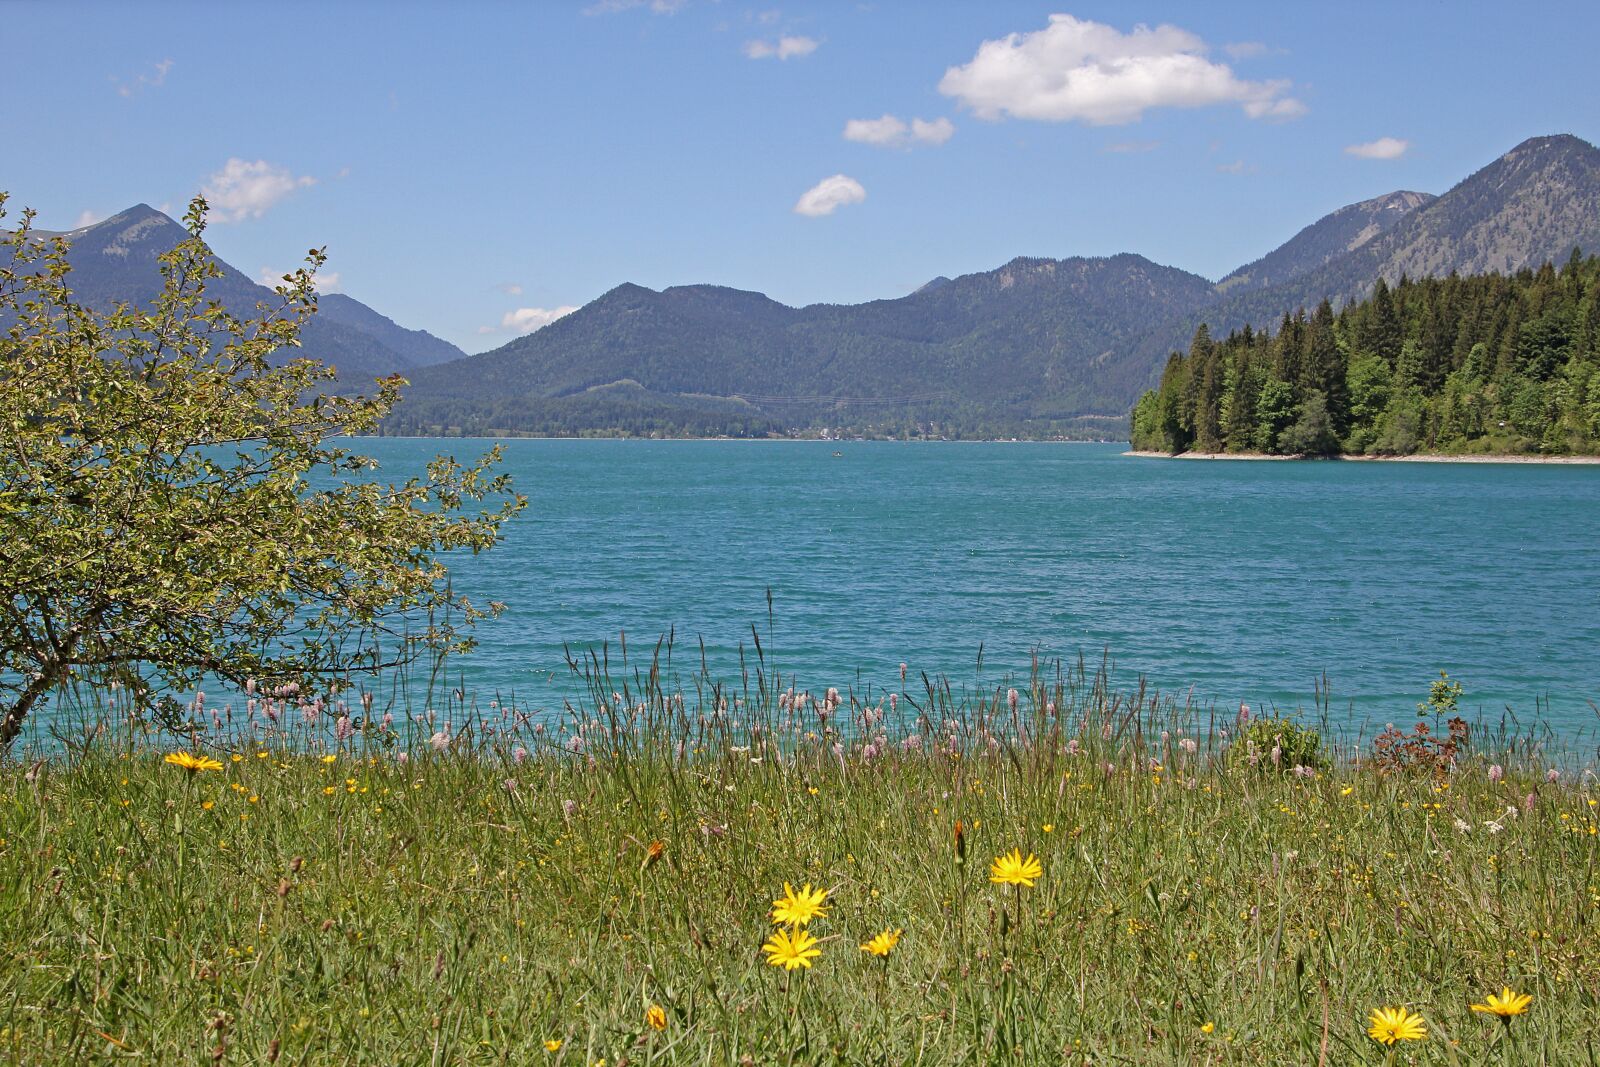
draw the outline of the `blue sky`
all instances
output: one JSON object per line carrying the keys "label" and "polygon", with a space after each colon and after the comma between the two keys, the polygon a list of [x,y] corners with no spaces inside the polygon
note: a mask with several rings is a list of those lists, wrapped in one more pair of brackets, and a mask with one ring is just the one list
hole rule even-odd
{"label": "blue sky", "polygon": [[546,0],[540,4],[0,5],[8,58],[0,67],[0,188],[62,230],[142,201],[179,214],[189,195],[209,187],[219,208],[209,239],[223,257],[250,275],[291,267],[310,245],[327,245],[331,286],[472,351],[489,349],[627,280],[652,287],[706,281],[762,291],[785,303],[850,302],[901,295],[932,277],[990,269],[1017,255],[1060,257],[1131,251],[1214,278],[1268,251],[1324,212],[1401,187],[1438,193],[1530,135],[1565,132],[1600,141],[1592,68],[1600,5],[1201,3],[743,3],[736,0]]}

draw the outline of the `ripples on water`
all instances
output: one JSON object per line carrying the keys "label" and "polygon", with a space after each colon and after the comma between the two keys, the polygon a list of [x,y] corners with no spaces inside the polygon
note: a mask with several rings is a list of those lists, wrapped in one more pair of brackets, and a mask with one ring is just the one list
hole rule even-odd
{"label": "ripples on water", "polygon": [[[546,702],[566,691],[563,643],[592,648],[626,630],[633,656],[676,627],[678,668],[693,670],[702,638],[713,673],[734,677],[754,624],[784,670],[808,688],[899,685],[899,663],[970,686],[1027,674],[1031,658],[1112,658],[1114,680],[1131,687],[1142,674],[1164,691],[1193,689],[1197,700],[1309,709],[1317,679],[1327,673],[1335,718],[1405,724],[1441,668],[1466,686],[1466,709],[1497,719],[1506,707],[1572,732],[1594,726],[1600,694],[1600,467],[1349,463],[1167,462],[1124,457],[1114,445],[752,442],[509,441],[505,464],[531,503],[500,548],[457,566],[458,589],[511,605],[503,618],[480,627],[480,651],[450,667],[472,690]],[[475,455],[486,442],[379,440],[361,443],[394,478],[416,470],[436,451]]]}

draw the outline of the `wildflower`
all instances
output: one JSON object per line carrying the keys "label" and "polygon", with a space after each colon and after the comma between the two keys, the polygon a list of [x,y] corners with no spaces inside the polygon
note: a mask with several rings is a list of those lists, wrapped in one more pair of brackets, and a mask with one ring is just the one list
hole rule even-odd
{"label": "wildflower", "polygon": [[429,741],[430,746],[436,751],[441,752],[445,751],[449,746],[451,742],[450,733],[446,730],[441,730],[436,732],[430,736]]}
{"label": "wildflower", "polygon": [[803,929],[796,929],[792,936],[788,931],[780,929],[774,933],[761,948],[768,956],[767,962],[773,966],[782,966],[787,971],[810,967],[814,958],[820,956],[821,950],[816,947],[819,941]]}
{"label": "wildflower", "polygon": [[862,950],[881,958],[886,958],[895,948],[903,932],[902,928],[896,928],[892,930],[885,929],[860,946]]}
{"label": "wildflower", "polygon": [[1424,1040],[1427,1036],[1426,1024],[1421,1016],[1413,1013],[1407,1007],[1391,1008],[1378,1008],[1372,1013],[1368,1033],[1373,1040],[1391,1046],[1400,1041]]}
{"label": "wildflower", "polygon": [[647,847],[642,867],[646,869],[658,862],[664,854],[665,850],[664,842],[658,840],[652,840]]}
{"label": "wildflower", "polygon": [[1019,849],[1013,849],[1011,853],[996,857],[991,866],[990,879],[991,883],[1027,886],[1033,888],[1036,879],[1042,877],[1042,866],[1032,852],[1024,859]]}
{"label": "wildflower", "polygon": [[186,752],[169,753],[164,758],[164,762],[180,767],[188,772],[191,776],[200,771],[221,770],[224,765],[220,762],[205,756],[191,754]]}
{"label": "wildflower", "polygon": [[797,895],[789,883],[784,882],[784,897],[773,901],[771,916],[774,923],[803,928],[812,919],[826,914],[827,909],[824,904],[829,892],[824,888],[813,890],[808,882]]}
{"label": "wildflower", "polygon": [[1551,767],[1546,773],[1546,778],[1549,783],[1555,783],[1559,781],[1560,777],[1560,770]]}
{"label": "wildflower", "polygon": [[1214,1032],[1215,1029],[1214,1024],[1210,1021],[1206,1021],[1200,1028],[1201,1033],[1208,1035]]}
{"label": "wildflower", "polygon": [[560,1039],[551,1038],[543,1042],[544,1046],[546,1050],[553,1053],[557,1051],[561,1048],[562,1042]]}
{"label": "wildflower", "polygon": [[665,1011],[658,1005],[652,1004],[646,1012],[646,1021],[651,1028],[657,1031],[663,1031],[667,1028],[668,1022]]}
{"label": "wildflower", "polygon": [[321,762],[324,764],[334,764],[337,760],[337,754],[328,754],[321,758]]}
{"label": "wildflower", "polygon": [[953,836],[956,866],[964,865],[966,853],[963,823],[958,819],[954,825]]}
{"label": "wildflower", "polygon": [[1508,987],[1503,987],[1501,994],[1491,994],[1487,996],[1484,1003],[1471,1005],[1471,1010],[1497,1016],[1508,1026],[1512,1017],[1526,1012],[1531,1004],[1533,997],[1529,994],[1516,993]]}
{"label": "wildflower", "polygon": [[1491,764],[1487,771],[1488,780],[1492,783],[1499,783],[1503,778],[1504,774],[1503,767],[1498,764]]}

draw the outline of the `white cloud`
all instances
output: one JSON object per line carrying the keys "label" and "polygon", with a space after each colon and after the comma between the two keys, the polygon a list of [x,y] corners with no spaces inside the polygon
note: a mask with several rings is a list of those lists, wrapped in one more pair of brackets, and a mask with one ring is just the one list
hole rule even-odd
{"label": "white cloud", "polygon": [[519,284],[511,282],[505,282],[496,286],[497,290],[506,295],[515,296],[521,296],[523,292],[523,287]]}
{"label": "white cloud", "polygon": [[103,216],[89,209],[85,209],[80,213],[75,222],[73,228],[78,229],[86,228],[95,224],[102,220]]}
{"label": "white cloud", "polygon": [[599,0],[583,9],[583,14],[591,16],[596,15],[614,14],[646,7],[652,14],[674,14],[688,4],[686,0]]}
{"label": "white cloud", "polygon": [[577,310],[578,306],[563,306],[552,309],[536,308],[519,308],[505,313],[499,326],[481,326],[477,331],[480,335],[501,332],[512,332],[523,335],[533,332]]}
{"label": "white cloud", "polygon": [[211,175],[202,186],[202,192],[211,207],[211,220],[218,222],[235,222],[250,218],[258,218],[274,205],[298,189],[316,184],[316,179],[308,176],[294,176],[287,168],[279,167],[262,160],[251,162],[231,157],[222,169]]}
{"label": "white cloud", "polygon": [[1256,172],[1256,167],[1241,159],[1231,163],[1218,165],[1215,170],[1220,173],[1239,175]]}
{"label": "white cloud", "polygon": [[849,141],[886,147],[907,147],[914,143],[939,145],[948,141],[955,131],[954,123],[943,117],[929,121],[914,117],[909,124],[890,113],[876,119],[854,119],[847,122],[842,136]]}
{"label": "white cloud", "polygon": [[941,117],[931,121],[913,118],[911,125],[911,132],[914,140],[931,145],[940,145],[949,140],[955,131],[954,124],[947,118]]}
{"label": "white cloud", "polygon": [[[319,293],[333,293],[341,291],[341,273],[322,270],[313,277],[313,287]],[[257,279],[258,283],[271,289],[291,284],[284,278],[288,272],[266,267],[262,267],[258,272]]]}
{"label": "white cloud", "polygon": [[836,174],[819,182],[800,196],[793,209],[795,213],[810,217],[830,216],[838,207],[863,202],[866,198],[866,191],[858,181],[843,174]]}
{"label": "white cloud", "polygon": [[1139,121],[1146,110],[1164,107],[1194,108],[1235,103],[1251,118],[1289,119],[1305,112],[1305,105],[1288,95],[1289,80],[1253,81],[1238,78],[1227,64],[1209,60],[1203,39],[1176,26],[1138,27],[1125,34],[1110,26],[1057,13],[1043,30],[983,42],[970,62],[946,70],[938,89],[967,106],[979,117],[993,122],[1006,117],[1056,122],[1077,121],[1093,125],[1118,125]]}
{"label": "white cloud", "polygon": [[1391,160],[1401,158],[1410,147],[1410,141],[1386,136],[1370,142],[1350,145],[1343,150],[1346,154],[1364,159]]}
{"label": "white cloud", "polygon": [[819,46],[820,42],[813,38],[802,36],[782,36],[775,42],[760,40],[747,41],[744,46],[744,54],[751,59],[777,58],[781,61],[794,57],[804,57],[815,51]]}
{"label": "white cloud", "polygon": [[155,63],[151,73],[141,73],[130,81],[113,78],[112,80],[118,94],[125,98],[131,97],[147,88],[155,88],[163,85],[168,74],[174,65],[174,61],[168,58]]}

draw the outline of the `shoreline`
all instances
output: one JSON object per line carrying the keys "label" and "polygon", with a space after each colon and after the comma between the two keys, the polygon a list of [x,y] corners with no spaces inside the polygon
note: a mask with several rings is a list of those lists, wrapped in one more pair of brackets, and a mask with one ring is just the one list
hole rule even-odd
{"label": "shoreline", "polygon": [[1255,453],[1206,453],[1188,452],[1175,455],[1163,452],[1131,450],[1123,451],[1122,456],[1159,459],[1233,461],[1390,462],[1468,464],[1600,465],[1600,456],[1568,455],[1550,456],[1511,454],[1452,455],[1448,454],[1417,454],[1402,456],[1345,455],[1321,457],[1270,455]]}

